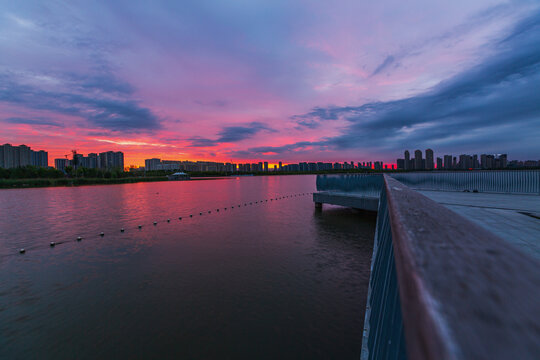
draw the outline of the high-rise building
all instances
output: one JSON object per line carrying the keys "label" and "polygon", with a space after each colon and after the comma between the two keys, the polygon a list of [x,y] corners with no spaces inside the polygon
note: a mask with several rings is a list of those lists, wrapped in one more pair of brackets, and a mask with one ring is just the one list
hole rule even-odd
{"label": "high-rise building", "polygon": [[10,144],[5,144],[0,146],[0,167],[7,168],[12,168],[29,166],[48,167],[48,154],[45,150],[35,151],[26,145],[14,146]]}
{"label": "high-rise building", "polygon": [[459,160],[458,167],[463,170],[472,169],[473,165],[473,157],[470,155],[465,154],[461,154],[459,157]]}
{"label": "high-rise building", "polygon": [[25,145],[21,145],[17,148],[19,148],[19,166],[22,167],[26,166],[31,165],[32,161],[32,156],[30,147],[29,147]]}
{"label": "high-rise building", "polygon": [[113,169],[115,168],[124,170],[124,157],[123,152],[117,152],[109,151],[105,152],[99,154],[99,158],[100,168],[105,169]]}
{"label": "high-rise building", "polygon": [[161,162],[161,159],[157,158],[154,158],[150,159],[146,159],[145,162],[145,170],[148,171],[152,171],[157,170],[159,164],[160,166]]}
{"label": "high-rise building", "polygon": [[410,170],[410,154],[408,150],[407,149],[404,153],[404,169],[406,170]]}
{"label": "high-rise building", "polygon": [[282,171],[282,163],[283,162],[279,161],[279,171]]}
{"label": "high-rise building", "polygon": [[415,170],[422,170],[424,169],[423,165],[422,152],[421,150],[415,150],[414,167]]}
{"label": "high-rise building", "polygon": [[48,167],[48,152],[47,152],[43,150],[38,150],[40,151],[32,151],[32,165],[38,167]]}
{"label": "high-rise building", "polygon": [[431,170],[434,169],[434,155],[433,150],[428,148],[428,149],[425,150],[426,159],[425,160],[425,169]]}
{"label": "high-rise building", "polygon": [[436,158],[437,166],[437,170],[442,170],[443,166],[443,159],[439,157]]}
{"label": "high-rise building", "polygon": [[444,170],[445,168],[447,170],[452,169],[452,156],[450,155],[444,155]]}
{"label": "high-rise building", "polygon": [[264,162],[264,171],[267,172],[269,171],[268,164],[268,162]]}
{"label": "high-rise building", "polygon": [[507,154],[500,154],[499,156],[501,168],[506,168],[507,166]]}
{"label": "high-rise building", "polygon": [[1,146],[2,150],[1,155],[2,155],[2,159],[0,159],[0,165],[4,168],[11,168],[15,167],[15,163],[14,148],[11,144],[5,144]]}
{"label": "high-rise building", "polygon": [[59,158],[54,160],[55,167],[57,170],[64,171],[66,167],[68,164],[69,160],[64,158]]}
{"label": "high-rise building", "polygon": [[99,161],[99,157],[97,153],[89,153],[87,157],[85,159],[87,169],[88,168],[98,168]]}

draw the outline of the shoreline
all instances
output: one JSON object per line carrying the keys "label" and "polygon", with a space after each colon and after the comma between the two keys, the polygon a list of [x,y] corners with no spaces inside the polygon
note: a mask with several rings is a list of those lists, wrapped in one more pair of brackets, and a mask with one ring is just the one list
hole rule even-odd
{"label": "shoreline", "polygon": [[90,185],[108,185],[129,184],[133,183],[170,181],[174,182],[191,181],[216,180],[223,180],[236,178],[236,176],[221,176],[195,177],[188,180],[176,181],[170,180],[165,176],[158,176],[154,177],[139,177],[117,178],[48,178],[26,179],[0,179],[0,189],[27,189],[34,188],[57,187],[92,186]]}
{"label": "shoreline", "polygon": [[19,189],[30,188],[53,187],[66,187],[90,185],[105,185],[122,184],[144,182],[149,182],[168,181],[168,178],[159,176],[161,177],[150,177],[108,178],[46,178],[24,179],[0,179],[0,189]]}

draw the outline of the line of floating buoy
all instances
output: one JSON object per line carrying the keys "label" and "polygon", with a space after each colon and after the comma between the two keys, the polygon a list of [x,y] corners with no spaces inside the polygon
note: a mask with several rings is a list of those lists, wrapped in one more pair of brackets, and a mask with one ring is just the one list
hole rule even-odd
{"label": "line of floating buoy", "polygon": [[[301,194],[296,194],[267,199],[262,200],[253,202],[249,202],[249,205],[253,205],[253,203],[258,204],[259,202],[261,203],[270,201],[296,197],[305,195],[314,194],[312,193],[299,193]],[[59,242],[51,241],[49,245],[53,247],[63,242]],[[26,253],[26,248],[20,248],[18,253],[22,254]],[[80,241],[83,239],[80,235],[76,239],[76,241]],[[100,237],[104,237],[104,232],[100,232],[99,235]],[[137,229],[142,229],[143,225],[139,224]],[[120,232],[124,233],[125,229],[121,227]],[[156,226],[158,222],[154,220],[153,225]],[[166,221],[170,223],[171,219],[169,217]],[[224,207],[223,210],[227,210],[229,207]],[[189,217],[192,218],[194,214],[190,214]],[[219,208],[214,211],[219,212],[220,210]],[[229,208],[233,209],[234,209],[234,205]],[[203,212],[199,212],[200,215],[203,215]],[[247,206],[247,201],[243,206]],[[241,203],[236,206],[241,207]],[[211,210],[208,210],[209,215],[211,212]],[[182,220],[181,216],[177,219]]]}

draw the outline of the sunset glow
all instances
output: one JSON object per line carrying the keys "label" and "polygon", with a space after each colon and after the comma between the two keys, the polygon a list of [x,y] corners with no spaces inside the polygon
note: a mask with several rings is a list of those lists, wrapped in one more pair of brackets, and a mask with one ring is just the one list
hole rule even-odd
{"label": "sunset glow", "polygon": [[0,141],[49,151],[49,164],[74,149],[83,154],[112,150],[125,152],[125,165],[144,165],[144,158],[246,162],[267,161],[271,164],[304,161],[394,161],[403,149],[432,148],[439,152],[463,152],[510,153],[512,158],[536,158],[540,150],[539,91],[531,91],[540,81],[539,3],[480,0],[439,3],[428,1],[378,3],[353,1],[328,2],[252,1],[162,1],[143,4],[122,1],[75,3],[1,1],[0,20]]}

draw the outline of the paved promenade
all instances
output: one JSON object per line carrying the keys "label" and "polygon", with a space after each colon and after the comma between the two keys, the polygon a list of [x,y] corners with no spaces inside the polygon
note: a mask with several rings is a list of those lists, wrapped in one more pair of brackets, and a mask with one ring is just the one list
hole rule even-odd
{"label": "paved promenade", "polygon": [[490,231],[507,241],[517,246],[524,251],[540,260],[540,195],[522,195],[506,194],[438,191],[419,191],[419,192]]}

